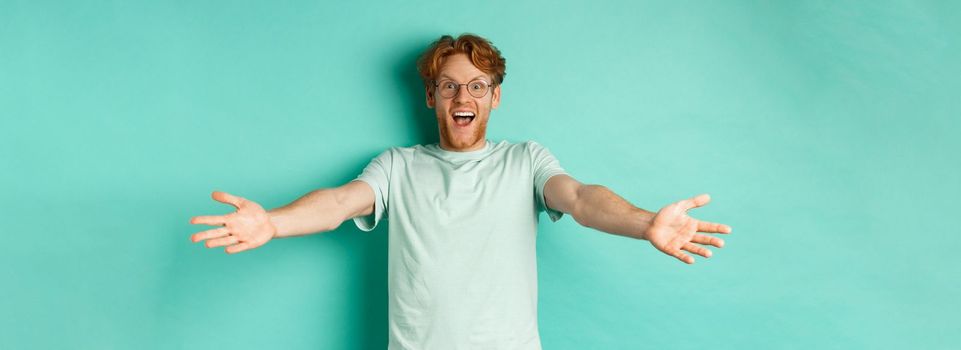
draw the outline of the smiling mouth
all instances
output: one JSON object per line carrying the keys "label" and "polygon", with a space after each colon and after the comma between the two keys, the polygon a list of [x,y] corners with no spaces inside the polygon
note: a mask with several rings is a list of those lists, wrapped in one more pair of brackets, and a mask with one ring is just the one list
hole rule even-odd
{"label": "smiling mouth", "polygon": [[475,114],[472,112],[456,112],[453,114],[453,118],[457,126],[466,126],[470,125],[475,118]]}

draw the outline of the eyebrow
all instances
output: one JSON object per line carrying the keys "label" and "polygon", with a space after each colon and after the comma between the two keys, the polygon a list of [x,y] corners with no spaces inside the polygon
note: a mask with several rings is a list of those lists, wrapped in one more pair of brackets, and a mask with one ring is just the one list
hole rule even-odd
{"label": "eyebrow", "polygon": [[[445,78],[451,80],[455,80],[455,79],[445,74],[441,74],[438,76],[438,80],[439,79]],[[476,77],[470,79],[469,81],[471,81],[475,80],[479,78],[489,78],[484,74],[480,74],[482,75],[474,76]]]}

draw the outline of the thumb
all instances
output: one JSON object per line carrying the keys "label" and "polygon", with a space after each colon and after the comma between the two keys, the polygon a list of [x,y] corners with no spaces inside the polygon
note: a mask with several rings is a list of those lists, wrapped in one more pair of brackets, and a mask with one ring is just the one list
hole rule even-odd
{"label": "thumb", "polygon": [[244,198],[237,196],[232,195],[228,193],[219,191],[214,191],[211,196],[214,200],[234,206],[235,208],[239,208],[245,200]]}

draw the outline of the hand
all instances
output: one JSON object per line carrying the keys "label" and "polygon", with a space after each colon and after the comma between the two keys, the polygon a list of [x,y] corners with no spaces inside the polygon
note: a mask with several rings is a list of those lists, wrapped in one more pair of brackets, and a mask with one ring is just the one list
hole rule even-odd
{"label": "hand", "polygon": [[214,191],[211,198],[220,202],[229,204],[237,208],[236,212],[220,216],[200,216],[194,217],[190,220],[190,224],[201,224],[219,226],[224,226],[194,234],[190,237],[193,242],[207,240],[206,244],[207,248],[226,246],[225,253],[232,254],[259,247],[271,240],[276,234],[276,229],[265,210],[258,204],[252,201],[223,192]]}
{"label": "hand", "polygon": [[731,228],[726,225],[701,221],[695,219],[687,215],[688,210],[706,205],[710,200],[710,195],[702,194],[695,197],[673,203],[659,210],[652,220],[652,224],[645,233],[644,236],[655,248],[688,264],[694,264],[694,258],[683,252],[683,250],[702,256],[706,258],[711,256],[712,252],[706,248],[695,243],[714,246],[720,248],[724,245],[723,240],[717,237],[700,234],[698,232],[730,234]]}

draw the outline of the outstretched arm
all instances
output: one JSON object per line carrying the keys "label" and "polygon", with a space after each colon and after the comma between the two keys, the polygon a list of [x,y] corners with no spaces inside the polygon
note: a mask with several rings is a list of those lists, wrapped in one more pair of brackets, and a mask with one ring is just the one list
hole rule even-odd
{"label": "outstretched arm", "polygon": [[277,238],[303,235],[334,230],[344,221],[356,217],[372,214],[375,199],[373,191],[366,183],[359,181],[352,181],[340,187],[329,189],[321,189],[309,193],[287,205],[267,212],[277,229]]}
{"label": "outstretched arm", "polygon": [[688,210],[705,205],[710,201],[710,197],[705,194],[673,203],[654,213],[634,206],[604,186],[582,184],[568,175],[558,175],[550,178],[545,185],[544,193],[547,206],[551,208],[571,215],[579,224],[605,232],[649,241],[655,248],[688,264],[694,263],[694,259],[682,250],[709,258],[713,253],[702,245],[710,245],[720,248],[724,243],[722,239],[701,233],[731,233],[731,228],[725,225],[697,220],[687,215]]}
{"label": "outstretched arm", "polygon": [[192,242],[207,241],[205,245],[210,248],[224,246],[227,253],[231,254],[259,247],[274,238],[280,238],[334,230],[344,221],[351,218],[370,214],[373,210],[374,200],[374,193],[366,183],[354,181],[340,187],[313,191],[287,205],[267,212],[256,202],[223,192],[213,192],[212,199],[234,206],[237,210],[233,213],[217,216],[196,216],[189,221],[193,224],[203,224],[221,227],[197,233],[191,236]]}

